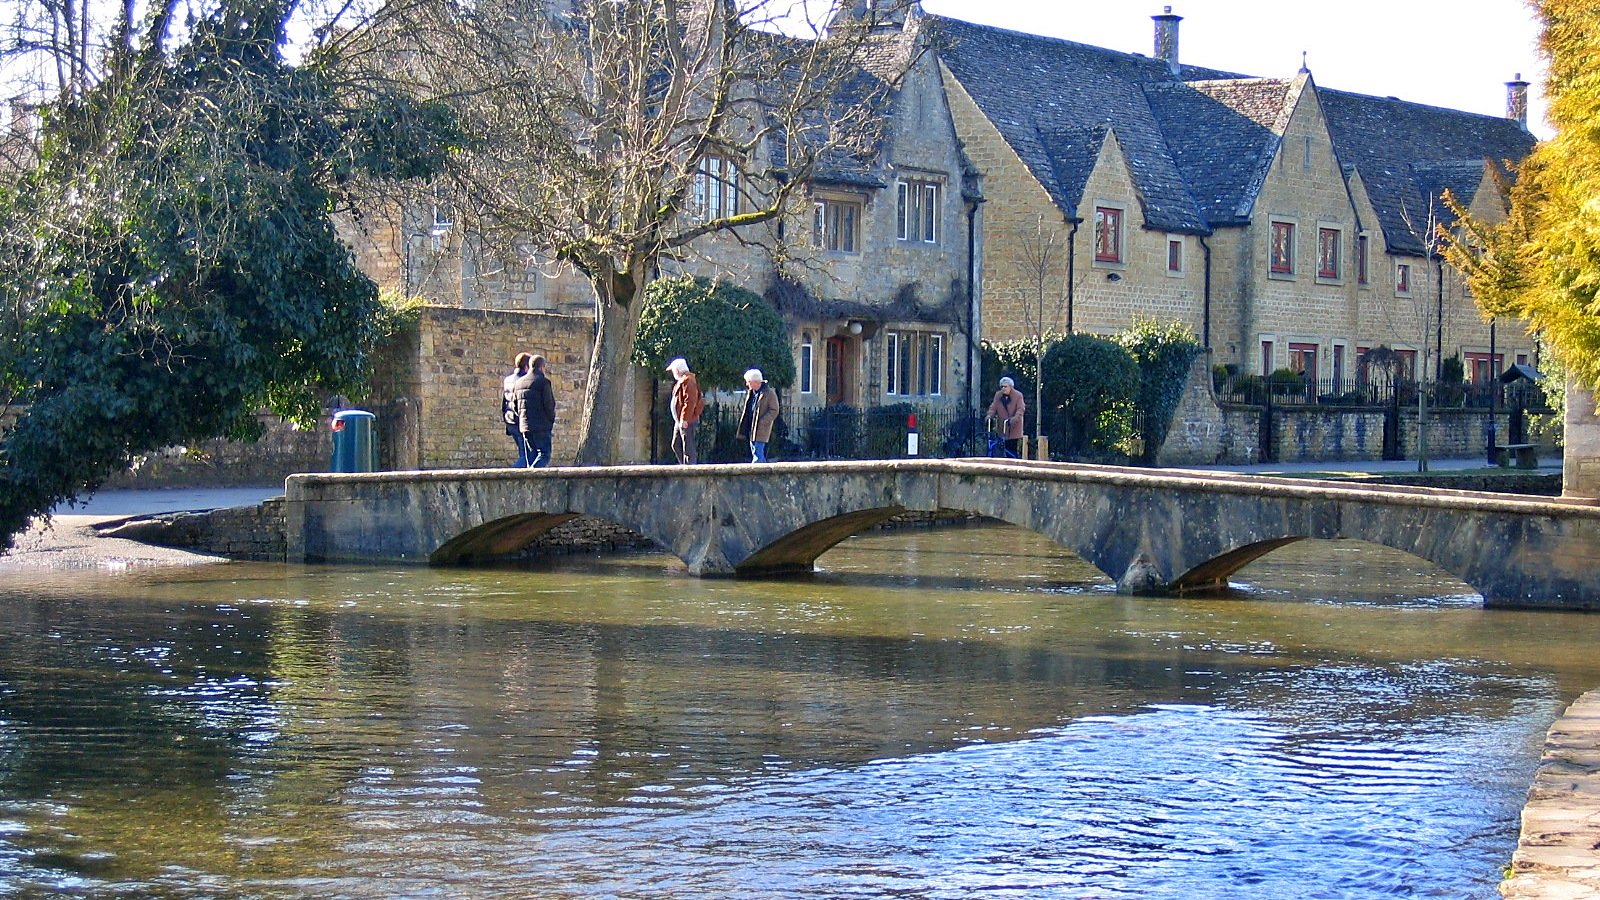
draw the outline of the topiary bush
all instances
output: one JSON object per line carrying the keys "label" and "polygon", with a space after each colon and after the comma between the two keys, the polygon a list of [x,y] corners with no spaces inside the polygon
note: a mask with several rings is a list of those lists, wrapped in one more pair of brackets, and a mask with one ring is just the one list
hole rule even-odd
{"label": "topiary bush", "polygon": [[1140,370],[1140,383],[1135,401],[1141,412],[1139,432],[1142,443],[1139,459],[1147,465],[1153,465],[1157,454],[1166,437],[1186,384],[1191,364],[1202,350],[1191,328],[1178,321],[1162,325],[1151,319],[1138,318],[1130,329],[1117,335],[1115,340],[1133,359]]}
{"label": "topiary bush", "polygon": [[1043,366],[1045,419],[1054,457],[1066,458],[1112,459],[1120,457],[1128,439],[1134,435],[1133,418],[1141,379],[1139,367],[1127,350],[1114,341],[1091,335],[1073,334],[1055,343],[1045,353]]}

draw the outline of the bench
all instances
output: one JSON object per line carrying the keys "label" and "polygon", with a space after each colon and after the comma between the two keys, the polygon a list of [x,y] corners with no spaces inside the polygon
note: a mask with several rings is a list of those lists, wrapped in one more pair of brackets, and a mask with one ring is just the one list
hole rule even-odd
{"label": "bench", "polygon": [[1534,469],[1538,467],[1537,450],[1536,445],[1529,443],[1497,445],[1495,459],[1498,466],[1509,467],[1514,460],[1516,468],[1523,469]]}

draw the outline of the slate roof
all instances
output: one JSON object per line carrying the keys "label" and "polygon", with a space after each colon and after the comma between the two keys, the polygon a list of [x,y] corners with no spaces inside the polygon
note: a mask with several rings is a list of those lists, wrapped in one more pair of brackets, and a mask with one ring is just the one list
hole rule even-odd
{"label": "slate roof", "polygon": [[1083,44],[931,16],[927,18],[943,60],[1063,211],[1082,216],[1079,206],[1094,156],[1085,146],[1058,147],[1057,140],[1079,141],[1112,130],[1127,158],[1145,217],[1150,226],[1177,232],[1205,233],[1208,223],[1166,146],[1166,139],[1142,89],[1146,83],[1172,82],[1173,76],[1164,61],[1110,51]]}
{"label": "slate roof", "polygon": [[1391,250],[1420,254],[1425,250],[1420,235],[1425,234],[1430,201],[1444,187],[1449,187],[1469,203],[1481,179],[1484,163],[1499,164],[1506,160],[1521,160],[1533,147],[1535,138],[1517,123],[1508,119],[1321,88],[1317,90],[1340,160],[1355,167],[1366,184]]}
{"label": "slate roof", "polygon": [[[1114,133],[1126,155],[1149,228],[1204,234],[1214,227],[1246,224],[1281,142],[1283,130],[1310,79],[1307,73],[1292,79],[1265,79],[1183,65],[1175,77],[1164,60],[930,15],[942,60],[1064,212],[1083,218],[1083,191],[1104,136]],[[1518,123],[1505,119],[1314,87],[1345,174],[1360,172],[1391,250],[1421,254],[1425,248],[1415,234],[1425,231],[1430,198],[1447,186],[1468,202],[1480,182],[1485,161],[1520,160],[1535,141]]]}

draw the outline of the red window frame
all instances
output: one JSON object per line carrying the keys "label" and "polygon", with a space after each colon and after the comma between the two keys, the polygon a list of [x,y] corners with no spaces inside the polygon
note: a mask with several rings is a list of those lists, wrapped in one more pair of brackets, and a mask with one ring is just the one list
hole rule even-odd
{"label": "red window frame", "polygon": [[1269,252],[1269,271],[1274,274],[1294,274],[1295,236],[1295,223],[1273,221],[1271,225],[1272,231]]}
{"label": "red window frame", "polygon": [[1123,261],[1122,252],[1122,209],[1097,206],[1095,210],[1095,261],[1100,262],[1108,262],[1119,263]]}
{"label": "red window frame", "polygon": [[1341,230],[1334,228],[1319,228],[1318,278],[1337,279],[1341,277],[1340,267],[1342,252]]}

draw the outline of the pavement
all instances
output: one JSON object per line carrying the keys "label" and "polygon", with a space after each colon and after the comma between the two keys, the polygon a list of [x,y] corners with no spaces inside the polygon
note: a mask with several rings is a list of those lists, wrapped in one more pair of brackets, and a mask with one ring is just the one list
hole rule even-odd
{"label": "pavement", "polygon": [[86,517],[101,519],[184,511],[194,511],[260,504],[263,500],[283,495],[285,487],[281,484],[254,487],[103,490],[81,499],[75,504],[61,503],[52,510],[53,517]]}

